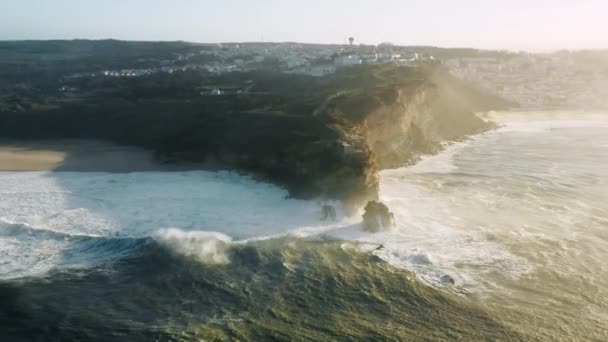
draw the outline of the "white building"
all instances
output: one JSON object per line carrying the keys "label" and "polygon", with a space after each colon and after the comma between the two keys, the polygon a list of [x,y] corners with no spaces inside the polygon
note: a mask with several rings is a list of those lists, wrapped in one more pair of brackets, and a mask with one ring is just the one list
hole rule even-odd
{"label": "white building", "polygon": [[207,91],[201,91],[200,94],[204,96],[220,96],[225,94],[226,93],[222,90],[218,88]]}
{"label": "white building", "polygon": [[336,73],[336,67],[332,65],[320,65],[316,66],[310,66],[298,68],[285,72],[291,74],[306,75],[316,77],[321,77],[332,74]]}
{"label": "white building", "polygon": [[363,63],[362,59],[359,56],[355,55],[346,55],[348,56],[344,56],[338,57],[334,59],[334,63],[337,68],[348,67],[356,65],[359,65]]}

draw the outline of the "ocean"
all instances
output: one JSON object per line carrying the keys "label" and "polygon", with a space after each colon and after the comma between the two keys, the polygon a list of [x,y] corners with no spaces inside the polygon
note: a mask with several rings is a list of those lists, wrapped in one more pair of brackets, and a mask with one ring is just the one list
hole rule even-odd
{"label": "ocean", "polygon": [[[608,341],[608,157],[608,117],[600,113],[567,112],[488,113],[486,117],[501,124],[497,130],[447,145],[443,153],[425,157],[413,167],[381,171],[380,198],[395,213],[395,227],[379,234],[365,233],[358,217],[344,217],[338,203],[289,199],[285,190],[236,173],[207,171],[114,173],[74,172],[0,172],[0,340],[5,341],[100,341],[279,340],[324,341],[330,340],[411,341]],[[330,203],[338,208],[338,221],[321,222],[321,205]]]}

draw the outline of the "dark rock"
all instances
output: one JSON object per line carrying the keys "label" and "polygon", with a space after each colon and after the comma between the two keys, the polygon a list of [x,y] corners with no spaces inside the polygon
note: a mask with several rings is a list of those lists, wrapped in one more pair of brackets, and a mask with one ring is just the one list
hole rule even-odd
{"label": "dark rock", "polygon": [[376,263],[380,263],[383,262],[382,258],[378,257],[380,256],[375,255],[371,255],[370,258],[371,261]]}
{"label": "dark rock", "polygon": [[336,219],[336,212],[334,207],[330,205],[323,205],[322,210],[322,215],[321,220],[323,220],[324,221],[329,219],[330,220],[335,221]]}
{"label": "dark rock", "polygon": [[393,215],[385,204],[375,201],[369,201],[365,207],[365,212],[363,215],[363,226],[366,231],[371,232],[377,232],[388,229],[393,226]]}
{"label": "dark rock", "polygon": [[445,284],[446,285],[455,285],[455,281],[454,278],[448,275],[443,275],[440,279],[441,283]]}

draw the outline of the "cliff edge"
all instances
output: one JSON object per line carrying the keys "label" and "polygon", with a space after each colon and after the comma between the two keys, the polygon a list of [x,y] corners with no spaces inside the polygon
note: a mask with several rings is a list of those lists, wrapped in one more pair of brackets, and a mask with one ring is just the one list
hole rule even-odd
{"label": "cliff edge", "polygon": [[[158,159],[168,164],[212,162],[225,168],[247,171],[284,186],[297,198],[322,198],[342,200],[349,208],[355,208],[378,197],[378,170],[403,166],[413,162],[422,154],[433,153],[441,149],[441,142],[459,140],[493,127],[473,114],[479,111],[506,109],[511,104],[452,77],[438,66],[401,67],[390,65],[370,65],[341,69],[334,75],[314,77],[262,72],[220,74],[190,73],[144,77],[125,82],[108,78],[94,82],[74,81],[85,96],[68,99],[48,95],[44,97],[24,95],[18,100],[25,103],[22,110],[0,112],[0,138],[19,140],[62,139],[92,139],[142,147],[154,152]],[[221,86],[232,90],[221,96],[200,96],[201,83],[204,89]]]}
{"label": "cliff edge", "polygon": [[[503,100],[490,94],[486,94],[441,71],[436,71],[427,78],[402,84],[378,87],[342,94],[332,98],[316,112],[317,116],[338,134],[332,143],[335,148],[327,150],[335,166],[319,172],[310,180],[314,188],[318,189],[322,195],[343,200],[348,207],[357,207],[369,200],[378,199],[378,170],[402,167],[416,162],[421,155],[439,152],[442,148],[444,142],[464,140],[467,136],[481,133],[496,126],[479,118],[475,112],[508,108],[509,104]],[[318,169],[304,166],[305,170]]]}

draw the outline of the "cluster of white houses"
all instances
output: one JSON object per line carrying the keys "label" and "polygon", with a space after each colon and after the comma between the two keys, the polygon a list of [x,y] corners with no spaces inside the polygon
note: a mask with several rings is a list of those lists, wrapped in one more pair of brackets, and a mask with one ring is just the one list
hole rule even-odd
{"label": "cluster of white houses", "polygon": [[[365,64],[387,64],[410,65],[421,59],[419,54],[413,52],[408,54],[398,53],[349,53],[333,57],[333,59],[323,64],[312,64],[305,62],[288,68],[283,72],[295,74],[301,74],[319,77],[334,73],[339,69]],[[432,56],[428,59],[434,59]]]}
{"label": "cluster of white houses", "polygon": [[[433,57],[423,58],[417,53],[400,48],[367,46],[319,45],[306,45],[293,43],[283,44],[219,44],[211,48],[206,48],[195,54],[191,53],[184,55],[177,54],[174,60],[161,60],[157,68],[143,69],[105,70],[101,72],[77,74],[67,77],[93,77],[97,76],[114,77],[137,77],[144,76],[159,72],[172,73],[177,71],[204,70],[214,73],[221,73],[254,70],[263,67],[267,67],[269,63],[274,63],[281,72],[306,75],[319,77],[334,73],[339,69],[364,64],[389,64],[410,65],[416,61],[423,59],[433,59]],[[203,63],[197,62],[197,56],[210,57],[208,62]]]}

